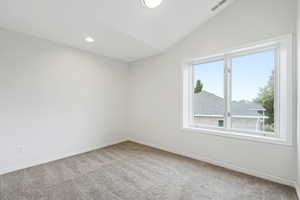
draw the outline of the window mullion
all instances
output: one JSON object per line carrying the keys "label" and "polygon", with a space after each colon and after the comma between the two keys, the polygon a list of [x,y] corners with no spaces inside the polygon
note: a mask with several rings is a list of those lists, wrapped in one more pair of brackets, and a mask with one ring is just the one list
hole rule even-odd
{"label": "window mullion", "polygon": [[189,82],[189,90],[191,98],[189,100],[189,112],[190,110],[189,115],[189,123],[193,123],[194,111],[193,113],[194,108],[193,108],[194,90],[195,73],[195,69],[193,65],[192,64],[189,76],[191,77],[191,80]]}
{"label": "window mullion", "polygon": [[231,74],[232,69],[231,64],[231,60],[230,56],[225,56],[225,62],[224,79],[225,83],[224,84],[224,91],[225,109],[225,123],[226,121],[225,128],[231,129],[231,121],[232,117],[231,110],[231,87],[232,89],[231,82]]}

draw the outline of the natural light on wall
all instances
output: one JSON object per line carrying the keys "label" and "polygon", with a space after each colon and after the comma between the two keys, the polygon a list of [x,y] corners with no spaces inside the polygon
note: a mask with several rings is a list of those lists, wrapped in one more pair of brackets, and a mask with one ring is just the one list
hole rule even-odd
{"label": "natural light on wall", "polygon": [[144,5],[149,8],[155,8],[159,6],[162,2],[162,0],[141,0]]}

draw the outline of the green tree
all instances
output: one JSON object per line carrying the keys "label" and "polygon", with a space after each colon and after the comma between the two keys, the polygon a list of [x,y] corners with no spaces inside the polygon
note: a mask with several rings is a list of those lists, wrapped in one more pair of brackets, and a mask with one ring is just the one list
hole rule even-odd
{"label": "green tree", "polygon": [[265,120],[266,124],[273,126],[274,124],[274,71],[273,71],[267,84],[264,88],[261,88],[257,98],[256,101],[257,102],[261,104],[265,109],[265,115],[269,118]]}
{"label": "green tree", "polygon": [[203,88],[203,84],[202,84],[201,80],[197,80],[196,84],[196,88],[195,86],[194,91],[195,95],[196,93],[200,93],[201,92]]}

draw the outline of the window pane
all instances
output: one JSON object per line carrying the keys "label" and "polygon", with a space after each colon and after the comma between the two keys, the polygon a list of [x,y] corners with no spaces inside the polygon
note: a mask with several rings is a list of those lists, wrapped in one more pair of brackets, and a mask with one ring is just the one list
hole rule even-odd
{"label": "window pane", "polygon": [[274,79],[275,73],[275,51],[273,50],[237,57],[232,59],[232,101],[231,105],[232,115],[232,128],[256,131],[274,132],[274,89],[275,83]]}
{"label": "window pane", "polygon": [[224,61],[216,61],[202,64],[194,65],[194,79],[193,112],[193,123],[195,124],[212,127],[225,127],[224,113],[225,109],[224,92]]}

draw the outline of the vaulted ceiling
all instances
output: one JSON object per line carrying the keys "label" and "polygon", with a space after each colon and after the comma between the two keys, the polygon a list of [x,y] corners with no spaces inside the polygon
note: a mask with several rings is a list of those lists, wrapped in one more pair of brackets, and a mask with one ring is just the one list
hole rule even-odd
{"label": "vaulted ceiling", "polygon": [[[0,27],[25,33],[74,47],[82,49],[124,61],[132,61],[158,54],[169,48],[219,11],[213,12],[210,10],[221,0],[164,0],[160,7],[153,9],[146,8],[142,5],[141,0],[20,0],[0,0]],[[83,38],[90,36],[95,39],[95,43],[86,43]],[[226,7],[233,0],[229,0],[223,7]]]}

